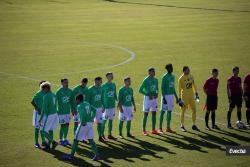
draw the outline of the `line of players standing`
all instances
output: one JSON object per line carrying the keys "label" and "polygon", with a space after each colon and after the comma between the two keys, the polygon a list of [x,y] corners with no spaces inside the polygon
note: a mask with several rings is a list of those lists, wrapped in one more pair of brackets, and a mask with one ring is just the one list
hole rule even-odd
{"label": "line of players standing", "polygon": [[[113,121],[116,109],[116,101],[118,101],[119,117],[119,138],[123,138],[123,123],[127,121],[127,137],[134,137],[131,133],[131,122],[133,118],[133,114],[136,110],[133,90],[130,86],[132,81],[128,76],[124,80],[124,86],[121,87],[117,97],[116,92],[116,86],[113,82],[113,73],[106,73],[107,82],[102,84],[102,77],[96,77],[94,81],[94,85],[87,88],[88,78],[83,78],[80,85],[76,86],[72,91],[68,86],[68,79],[61,79],[61,88],[58,89],[54,95],[51,90],[51,83],[44,81],[40,81],[40,89],[33,97],[31,102],[34,107],[33,118],[33,124],[35,127],[35,148],[41,148],[38,141],[39,132],[41,133],[42,145],[45,149],[53,149],[59,144],[64,146],[71,145],[67,138],[71,114],[72,113],[74,121],[74,140],[72,144],[72,149],[71,154],[65,154],[64,159],[73,159],[75,153],[78,145],[78,141],[89,142],[95,155],[92,160],[99,160],[100,158],[94,139],[93,122],[97,122],[97,129],[100,143],[107,140],[104,134],[106,121],[108,124],[108,139],[113,140],[117,139],[112,135]],[[152,112],[152,134],[164,134],[162,126],[165,112],[166,114],[167,127],[165,131],[169,133],[177,133],[170,128],[171,116],[174,105],[174,97],[181,108],[181,130],[185,132],[184,121],[185,111],[190,108],[192,111],[192,129],[199,131],[199,129],[196,125],[196,106],[195,101],[199,101],[199,97],[193,76],[190,74],[190,70],[188,66],[183,66],[183,73],[178,80],[179,94],[175,92],[175,77],[173,74],[173,68],[172,64],[168,64],[164,67],[167,71],[162,78],[161,89],[162,96],[161,101],[161,107],[159,129],[156,129],[156,120],[158,91],[158,81],[155,77],[155,69],[151,67],[148,71],[148,75],[143,81],[140,87],[139,92],[144,95],[143,108],[144,113],[143,118],[143,133],[145,136],[149,135],[146,128],[148,113]],[[243,88],[241,78],[238,76],[239,72],[239,67],[233,67],[233,75],[227,80],[227,90],[229,102],[229,110],[227,114],[228,128],[233,128],[231,124],[231,114],[236,105],[238,119],[237,128],[243,128],[243,124],[241,121],[242,96],[245,100],[247,109],[246,113],[247,123],[247,127],[249,127],[250,109],[250,73],[244,78]],[[215,112],[218,102],[217,90],[219,83],[217,69],[213,69],[210,78],[206,80],[203,88],[207,98],[205,108],[206,108],[205,119],[205,126],[207,130],[211,130],[208,123],[210,113],[211,113],[212,125],[212,129],[220,129],[215,123]],[[53,132],[57,126],[58,120],[61,125],[59,135],[60,140],[58,144],[54,139]]]}

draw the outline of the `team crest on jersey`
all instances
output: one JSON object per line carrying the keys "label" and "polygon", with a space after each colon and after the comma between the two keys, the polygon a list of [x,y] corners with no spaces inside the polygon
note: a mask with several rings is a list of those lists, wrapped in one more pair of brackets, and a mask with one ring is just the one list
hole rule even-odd
{"label": "team crest on jersey", "polygon": [[126,101],[131,101],[132,97],[131,95],[127,95],[126,97]]}
{"label": "team crest on jersey", "polygon": [[101,95],[99,94],[97,95],[95,95],[95,101],[97,101],[101,100]]}
{"label": "team crest on jersey", "polygon": [[109,91],[107,94],[108,97],[114,97],[114,91]]}
{"label": "team crest on jersey", "polygon": [[151,91],[155,91],[156,89],[156,85],[151,85],[150,89]]}
{"label": "team crest on jersey", "polygon": [[65,96],[62,98],[62,102],[64,103],[68,103],[69,101],[69,97]]}

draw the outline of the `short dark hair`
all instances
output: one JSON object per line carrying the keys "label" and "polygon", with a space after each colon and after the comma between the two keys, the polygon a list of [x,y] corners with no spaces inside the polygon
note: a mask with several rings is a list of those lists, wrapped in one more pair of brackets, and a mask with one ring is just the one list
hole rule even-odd
{"label": "short dark hair", "polygon": [[156,69],[152,67],[148,69],[148,72],[156,71],[154,70]]}
{"label": "short dark hair", "polygon": [[94,79],[95,81],[99,81],[103,79],[99,76]]}
{"label": "short dark hair", "polygon": [[124,80],[125,83],[126,81],[132,79],[129,77],[125,77]]}
{"label": "short dark hair", "polygon": [[187,66],[183,66],[183,72],[187,70],[189,67]]}
{"label": "short dark hair", "polygon": [[235,71],[240,69],[238,68],[240,67],[237,66],[233,67],[232,71],[235,72]]}
{"label": "short dark hair", "polygon": [[170,70],[173,70],[173,66],[170,62],[169,64],[166,64],[165,69],[169,72],[167,73],[173,72]]}
{"label": "short dark hair", "polygon": [[78,100],[82,102],[83,100],[83,95],[82,94],[78,94],[76,97],[76,100]]}
{"label": "short dark hair", "polygon": [[212,68],[212,73],[214,73],[218,72],[218,69],[214,68],[213,70]]}
{"label": "short dark hair", "polygon": [[81,82],[83,83],[87,83],[88,81],[88,79],[87,78],[83,78]]}
{"label": "short dark hair", "polygon": [[43,80],[39,82],[39,86],[43,83],[47,81]]}
{"label": "short dark hair", "polygon": [[46,84],[42,86],[42,89],[48,88],[50,90],[51,89],[50,85]]}
{"label": "short dark hair", "polygon": [[63,78],[62,80],[61,78],[61,83],[62,83],[67,80],[69,80],[67,78]]}
{"label": "short dark hair", "polygon": [[113,74],[112,72],[107,72],[106,75],[106,77],[110,75],[114,75]]}

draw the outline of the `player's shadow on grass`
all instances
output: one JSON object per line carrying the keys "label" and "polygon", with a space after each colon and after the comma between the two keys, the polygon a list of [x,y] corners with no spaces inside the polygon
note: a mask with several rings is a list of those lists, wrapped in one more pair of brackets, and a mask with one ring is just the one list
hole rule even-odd
{"label": "player's shadow on grass", "polygon": [[[227,136],[235,138],[235,139],[243,141],[248,142],[250,141],[250,138],[248,137],[243,136],[236,133],[231,132],[220,129],[221,130],[214,131],[214,132]],[[248,132],[243,131],[246,133]],[[250,133],[248,133],[249,134],[250,136]],[[231,131],[233,131],[232,129]]]}
{"label": "player's shadow on grass", "polygon": [[[146,155],[151,156],[158,159],[163,159],[163,157],[157,155],[157,153],[162,152],[168,153],[171,154],[176,154],[167,148],[159,145],[140,140],[135,138],[136,139],[129,140],[131,139],[126,139],[118,140],[114,142],[108,142],[107,141],[105,145],[102,144],[97,146],[100,151],[101,155],[103,161],[109,163],[115,163],[110,159],[124,160],[133,163],[135,158],[144,161],[150,161],[152,160],[142,157]],[[86,155],[86,152],[82,152],[82,154]],[[134,144],[130,144],[130,142],[132,143]]]}
{"label": "player's shadow on grass", "polygon": [[201,10],[212,11],[229,12],[250,12],[250,11],[246,10],[240,10],[224,9],[212,8],[198,7],[182,6],[173,5],[161,4],[148,3],[132,2],[123,1],[115,0],[103,0],[105,1],[114,3],[127,4],[135,5],[152,6],[160,7],[175,8],[184,9]]}

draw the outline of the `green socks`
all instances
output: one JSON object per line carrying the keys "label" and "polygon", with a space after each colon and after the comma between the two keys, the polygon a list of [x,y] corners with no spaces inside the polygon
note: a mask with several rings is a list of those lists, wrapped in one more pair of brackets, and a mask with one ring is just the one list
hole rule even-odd
{"label": "green socks", "polygon": [[171,111],[167,111],[167,128],[170,128],[171,116],[172,111],[171,113]]}
{"label": "green socks", "polygon": [[127,134],[130,134],[131,126],[131,121],[127,121],[127,125],[126,126],[127,130]]}
{"label": "green socks", "polygon": [[78,127],[78,123],[74,123],[74,136]]}
{"label": "green socks", "polygon": [[103,120],[102,127],[102,132],[101,136],[104,136],[105,127],[107,120]]}
{"label": "green socks", "polygon": [[93,139],[89,139],[89,142],[92,148],[92,152],[93,151],[95,155],[98,155],[98,152],[96,144]]}
{"label": "green socks", "polygon": [[144,113],[143,120],[143,131],[147,130],[146,129],[146,126],[148,114],[146,113]]}
{"label": "green socks", "polygon": [[123,121],[120,121],[119,124],[119,135],[122,135],[123,123]]}
{"label": "green socks", "polygon": [[35,144],[38,144],[39,133],[39,129],[37,128],[35,128]]}
{"label": "green socks", "polygon": [[68,123],[67,125],[66,123],[64,130],[64,140],[68,139],[67,138],[69,127]]}
{"label": "green socks", "polygon": [[43,144],[45,141],[45,137],[43,132],[41,130],[40,133]]}
{"label": "green socks", "polygon": [[49,141],[48,143],[50,146],[53,140],[53,131],[49,131],[49,135],[50,139],[48,139]]}
{"label": "green socks", "polygon": [[97,125],[97,129],[99,137],[102,137],[102,123],[98,123]]}
{"label": "green socks", "polygon": [[62,124],[60,130],[59,134],[59,138],[62,142],[63,141],[64,131],[64,126]]}
{"label": "green socks", "polygon": [[156,120],[156,113],[154,114],[152,114],[152,130],[155,130]]}
{"label": "green socks", "polygon": [[111,135],[112,134],[113,120],[109,120],[108,125],[108,134]]}
{"label": "green socks", "polygon": [[77,149],[78,145],[78,141],[76,140],[74,140],[72,145],[71,156],[75,156],[74,155]]}
{"label": "green socks", "polygon": [[67,124],[63,124],[65,125],[61,125],[61,127],[59,135],[60,140],[63,141],[67,139],[68,129],[69,131],[69,125]]}
{"label": "green socks", "polygon": [[161,111],[160,116],[160,121],[159,128],[162,129],[163,120],[165,112],[166,111]]}

